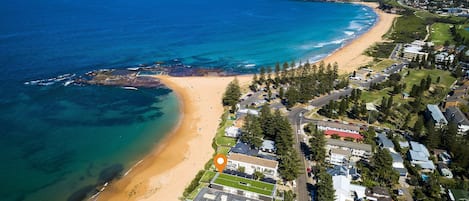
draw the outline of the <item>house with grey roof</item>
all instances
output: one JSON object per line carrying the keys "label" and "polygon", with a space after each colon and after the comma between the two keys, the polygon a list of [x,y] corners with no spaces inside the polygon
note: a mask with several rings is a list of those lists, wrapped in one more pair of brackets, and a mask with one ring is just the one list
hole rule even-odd
{"label": "house with grey roof", "polygon": [[391,156],[393,161],[392,166],[399,174],[401,176],[407,176],[407,170],[404,165],[403,163],[404,161],[399,153],[397,153],[394,149],[394,145],[392,141],[388,138],[384,132],[378,134],[377,139],[378,145],[379,145],[381,149],[387,149],[389,152]]}
{"label": "house with grey roof", "polygon": [[326,140],[326,151],[329,152],[329,150],[334,149],[340,149],[349,151],[351,154],[350,161],[355,162],[361,159],[368,160],[372,155],[373,154],[371,145],[367,144],[361,143],[352,142],[329,138],[329,139]]}
{"label": "house with grey roof", "polygon": [[394,145],[392,141],[386,136],[386,133],[382,132],[383,133],[379,133],[377,137],[377,141],[379,146],[383,149],[390,149],[394,150]]}
{"label": "house with grey roof", "polygon": [[435,127],[441,128],[443,126],[448,124],[448,122],[443,114],[437,105],[431,104],[427,104],[425,114],[426,118],[432,120],[435,125]]}
{"label": "house with grey roof", "polygon": [[457,124],[458,126],[458,133],[464,135],[468,130],[469,132],[469,121],[462,111],[457,107],[450,107],[448,108],[447,108],[444,114],[446,118],[449,122],[453,122]]}
{"label": "house with grey roof", "polygon": [[430,155],[429,151],[428,150],[424,145],[414,141],[410,141],[411,148],[408,153],[408,156],[410,161],[413,166],[417,165],[422,168],[423,173],[424,172],[432,172],[436,169],[434,163],[429,159]]}

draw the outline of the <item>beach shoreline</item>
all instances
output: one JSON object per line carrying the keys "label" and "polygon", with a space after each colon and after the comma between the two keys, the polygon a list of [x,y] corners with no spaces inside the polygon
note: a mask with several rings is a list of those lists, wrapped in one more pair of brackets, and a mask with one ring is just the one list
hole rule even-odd
{"label": "beach shoreline", "polygon": [[367,49],[376,43],[387,41],[381,37],[386,34],[391,28],[395,18],[400,15],[386,13],[378,8],[378,3],[372,2],[351,2],[354,4],[366,6],[370,8],[375,12],[377,16],[377,20],[371,28],[367,31],[348,42],[341,47],[332,52],[324,58],[315,63],[318,63],[322,61],[327,64],[337,62],[339,66],[340,73],[349,73],[373,61],[373,58],[369,56],[363,54]]}
{"label": "beach shoreline", "polygon": [[[234,79],[234,77],[181,77],[157,76],[166,86],[174,91],[177,95],[181,110],[181,116],[177,125],[173,131],[166,136],[164,140],[157,144],[155,149],[148,155],[126,175],[107,186],[105,190],[100,193],[96,200],[178,200],[185,188],[192,180],[197,172],[203,168],[205,164],[211,157],[214,151],[211,145],[213,137],[215,136],[220,118],[224,111],[221,101],[226,85]],[[241,85],[245,85],[249,83],[252,77],[248,75],[236,76]]]}
{"label": "beach shoreline", "polygon": [[[174,130],[165,137],[161,142],[155,145],[155,150],[151,151],[142,161],[135,165],[130,172],[119,180],[114,181],[98,196],[97,200],[179,200],[183,192],[198,172],[212,156],[214,152],[211,144],[217,130],[220,118],[224,111],[221,100],[225,88],[235,77],[180,77],[158,76],[161,82],[176,93],[180,107],[180,118]],[[378,16],[377,22],[368,31],[357,37],[321,60],[327,63],[337,62],[341,73],[351,72],[370,62],[372,58],[361,54],[374,43],[383,41],[382,37],[390,28],[396,15],[388,14],[376,9],[377,3],[359,3],[371,7]],[[241,86],[249,84],[252,76],[248,75],[236,76]]]}

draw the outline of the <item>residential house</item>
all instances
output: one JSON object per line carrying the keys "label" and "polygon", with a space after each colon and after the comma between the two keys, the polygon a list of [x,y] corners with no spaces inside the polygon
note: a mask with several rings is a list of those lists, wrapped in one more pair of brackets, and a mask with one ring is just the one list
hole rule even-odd
{"label": "residential house", "polygon": [[377,187],[369,188],[367,189],[365,195],[366,193],[366,199],[372,201],[393,201],[389,192],[386,188],[375,186]]}
{"label": "residential house", "polygon": [[430,155],[428,149],[423,145],[417,142],[413,141],[410,142],[411,148],[411,150],[409,150],[408,155],[410,161],[412,165],[417,165],[421,167],[423,172],[432,172],[436,169],[434,163],[429,159]]}
{"label": "residential house", "polygon": [[409,60],[419,59],[423,59],[423,58],[427,59],[429,53],[423,52],[423,45],[415,42],[413,43],[404,45],[403,53],[403,57]]}
{"label": "residential house", "polygon": [[446,164],[442,163],[439,163],[438,166],[438,171],[440,172],[441,176],[451,179],[453,178],[453,174]]}
{"label": "residential house", "polygon": [[326,160],[331,164],[336,165],[343,165],[347,166],[350,160],[351,155],[351,151],[342,149],[333,148],[329,150],[328,158],[327,156]]}
{"label": "residential house", "polygon": [[334,176],[342,175],[345,176],[350,179],[355,180],[362,176],[359,174],[357,169],[354,167],[353,166],[349,168],[346,166],[338,165],[334,165],[333,168],[328,168],[326,171],[329,175]]}
{"label": "residential house", "polygon": [[395,151],[393,142],[388,138],[384,132],[380,133],[379,133],[377,138],[377,142],[381,149],[387,149],[389,152],[391,156],[393,161],[392,166],[399,174],[401,176],[407,176],[407,170],[404,165],[403,163],[404,161],[401,155]]}
{"label": "residential house", "polygon": [[277,177],[277,173],[278,163],[276,160],[272,160],[264,158],[235,153],[231,153],[228,155],[228,159],[227,168],[231,170],[237,170],[241,167],[244,167],[244,173],[253,175],[255,171],[260,172],[261,172],[266,176],[271,178],[275,178]]}
{"label": "residential house", "polygon": [[352,142],[348,141],[344,141],[336,139],[327,139],[326,142],[326,150],[328,153],[330,149],[341,149],[345,150],[350,151],[351,155],[350,160],[352,162],[356,162],[362,159],[364,160],[368,160],[373,154],[371,145],[367,144]]}
{"label": "residential house", "polygon": [[233,126],[231,126],[225,129],[225,136],[230,137],[236,138],[240,136],[241,135],[241,131],[240,128]]}
{"label": "residential house", "polygon": [[453,122],[457,124],[458,126],[458,133],[462,135],[465,135],[466,132],[469,131],[469,121],[463,112],[462,113],[458,107],[450,107],[446,109],[445,113],[444,113],[446,118],[449,122]]}
{"label": "residential house", "polygon": [[235,153],[247,155],[252,156],[258,156],[259,154],[259,150],[255,149],[251,149],[251,147],[247,144],[240,141],[238,141],[238,142],[235,146],[230,149],[230,153]]}
{"label": "residential house", "polygon": [[450,54],[446,52],[442,52],[435,55],[435,62],[438,63],[449,63],[447,62],[452,63],[454,60],[455,56],[452,54]]}
{"label": "residential house", "polygon": [[448,122],[443,114],[437,105],[431,104],[427,104],[427,107],[425,113],[426,118],[432,120],[435,125],[435,127],[440,128],[443,126],[448,124]]}
{"label": "residential house", "polygon": [[[244,200],[244,198],[248,198],[248,200],[252,200],[271,201],[279,199],[283,201],[283,197],[277,197],[276,194],[277,191],[275,181],[274,183],[268,182],[262,180],[260,181],[235,175],[228,174],[224,173],[217,173],[210,182],[209,188],[217,190],[226,193],[224,197],[221,197],[221,201],[227,201],[230,195],[234,195],[241,196],[241,200]],[[206,194],[205,193],[205,197],[212,198],[214,197],[214,195]],[[231,201],[237,201],[237,198],[232,198]]]}
{"label": "residential house", "polygon": [[442,152],[437,154],[438,155],[438,159],[443,163],[448,165],[451,161],[451,156],[445,151]]}
{"label": "residential house", "polygon": [[363,199],[367,196],[365,195],[366,187],[350,183],[350,179],[345,176],[342,175],[332,176],[333,183],[333,187],[335,190],[335,200],[338,201],[350,201]]}
{"label": "residential house", "polygon": [[239,195],[225,192],[216,189],[205,187],[203,188],[202,188],[194,199],[194,201],[251,201],[252,199],[253,198],[249,198]]}
{"label": "residential house", "polygon": [[360,127],[356,125],[346,124],[330,121],[318,121],[316,124],[319,130],[325,131],[328,130],[332,130],[345,132],[358,134],[360,131]]}
{"label": "residential house", "polygon": [[318,121],[316,124],[319,130],[325,131],[324,132],[324,134],[329,136],[336,135],[337,135],[342,138],[350,138],[358,141],[363,140],[363,135],[359,134],[360,130],[360,127],[355,125],[347,124],[340,123],[331,121]]}
{"label": "residential house", "polygon": [[254,109],[250,109],[244,108],[242,109],[238,109],[236,113],[236,118],[238,118],[238,119],[249,114],[251,115],[258,116],[259,116],[259,111]]}

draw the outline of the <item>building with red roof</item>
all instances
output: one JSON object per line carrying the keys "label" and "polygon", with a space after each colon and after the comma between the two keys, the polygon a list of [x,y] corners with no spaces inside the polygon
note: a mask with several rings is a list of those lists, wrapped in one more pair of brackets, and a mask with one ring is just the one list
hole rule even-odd
{"label": "building with red roof", "polygon": [[361,135],[356,133],[346,132],[334,130],[326,130],[325,129],[324,134],[329,136],[336,135],[337,135],[342,138],[353,138],[355,140],[363,140],[364,137]]}

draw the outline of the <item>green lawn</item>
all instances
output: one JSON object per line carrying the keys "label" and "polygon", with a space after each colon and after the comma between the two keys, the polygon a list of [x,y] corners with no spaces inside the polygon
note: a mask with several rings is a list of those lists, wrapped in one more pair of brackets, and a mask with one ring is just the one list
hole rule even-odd
{"label": "green lawn", "polygon": [[361,99],[365,102],[367,103],[371,102],[378,106],[381,102],[382,97],[386,97],[389,96],[388,94],[391,89],[390,88],[386,88],[386,89],[370,91],[362,91]]}
{"label": "green lawn", "polygon": [[[426,79],[427,76],[430,75],[433,84],[436,84],[437,77],[440,77],[440,83],[436,85],[446,88],[444,89],[449,89],[450,85],[456,80],[451,74],[449,71],[445,71],[436,69],[431,70],[427,69],[417,70],[419,69],[407,69],[409,70],[405,70],[401,71],[401,75],[403,76],[403,80],[406,85],[406,92],[410,92],[414,84],[419,85],[421,80],[422,79]],[[410,75],[406,76],[408,71],[410,71]]]}
{"label": "green lawn", "polygon": [[230,126],[233,125],[234,120],[232,120],[228,115],[227,118],[222,126],[220,126],[215,137],[215,141],[218,147],[219,146],[230,146],[230,147],[235,145],[237,140],[235,138],[225,137],[225,129]]}
{"label": "green lawn", "polygon": [[434,23],[431,27],[431,38],[435,45],[442,45],[446,42],[444,41],[448,41],[451,43],[449,44],[454,43],[452,35],[450,31],[451,24],[441,23]]}
{"label": "green lawn", "polygon": [[208,187],[208,184],[200,183],[196,188],[195,190],[191,192],[187,198],[190,200],[196,199],[195,198],[202,188],[207,187]]}
{"label": "green lawn", "polygon": [[217,153],[219,153],[227,155],[231,148],[232,147],[220,146],[217,148]]}
{"label": "green lawn", "polygon": [[219,174],[217,178],[215,179],[214,183],[229,187],[231,187],[256,193],[265,195],[270,196],[273,194],[274,189],[274,185],[269,183],[253,180],[235,176],[226,174]]}
{"label": "green lawn", "polygon": [[209,170],[206,170],[204,174],[200,180],[200,182],[207,183],[209,183],[211,180],[216,174],[217,173]]}
{"label": "green lawn", "polygon": [[414,14],[418,17],[422,18],[423,19],[439,18],[438,17],[438,16],[427,11],[421,10],[420,11],[416,11]]}
{"label": "green lawn", "polygon": [[381,71],[395,63],[397,63],[393,60],[389,59],[385,59],[381,61],[376,64],[372,67],[371,68],[376,72],[381,72]]}

